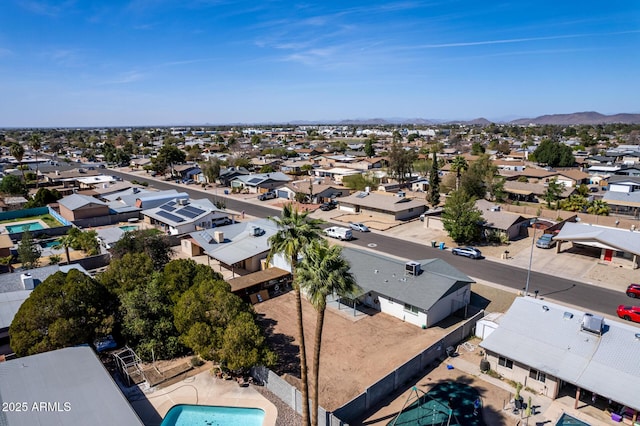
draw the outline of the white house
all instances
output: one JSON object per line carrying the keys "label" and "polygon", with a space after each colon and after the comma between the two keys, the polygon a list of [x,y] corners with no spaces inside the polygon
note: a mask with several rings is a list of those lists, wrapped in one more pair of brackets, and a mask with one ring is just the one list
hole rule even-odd
{"label": "white house", "polygon": [[232,220],[227,212],[214,206],[212,202],[206,199],[194,200],[176,199],[154,208],[141,211],[143,219],[146,223],[159,226],[170,235],[181,235],[201,229],[208,229],[223,223],[230,223]]}

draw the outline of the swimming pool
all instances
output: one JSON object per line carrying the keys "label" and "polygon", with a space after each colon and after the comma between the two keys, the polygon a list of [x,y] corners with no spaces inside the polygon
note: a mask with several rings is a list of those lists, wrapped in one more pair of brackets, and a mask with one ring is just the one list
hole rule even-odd
{"label": "swimming pool", "polygon": [[221,406],[206,406],[181,404],[171,408],[160,425],[163,426],[180,426],[203,425],[229,426],[233,425],[254,426],[262,426],[265,413],[262,409],[254,408],[229,407]]}
{"label": "swimming pool", "polygon": [[44,229],[44,228],[41,223],[37,222],[27,222],[29,223],[25,223],[14,225],[6,225],[5,228],[6,228],[8,233],[14,233],[23,232],[23,231],[26,226],[28,230],[31,231]]}
{"label": "swimming pool", "polygon": [[135,231],[138,230],[138,227],[133,225],[128,225],[126,226],[120,226],[119,228],[123,230],[125,232]]}
{"label": "swimming pool", "polygon": [[60,246],[60,244],[59,240],[53,240],[51,241],[41,242],[40,245],[44,248],[55,248],[58,246]]}
{"label": "swimming pool", "polygon": [[579,420],[565,413],[564,412],[556,424],[556,426],[590,426],[589,424]]}

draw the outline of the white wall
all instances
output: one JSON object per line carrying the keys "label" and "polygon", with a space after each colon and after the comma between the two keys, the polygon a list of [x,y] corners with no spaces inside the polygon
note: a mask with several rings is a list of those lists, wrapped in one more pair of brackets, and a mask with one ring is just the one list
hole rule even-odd
{"label": "white wall", "polygon": [[455,292],[448,295],[437,302],[428,312],[428,327],[432,326],[450,315],[454,312],[468,304],[470,300],[470,285],[463,287]]}
{"label": "white wall", "polygon": [[379,296],[380,308],[381,312],[385,313],[417,326],[427,325],[427,315],[423,312],[419,312],[416,314],[404,310],[404,302],[393,301],[387,297]]}
{"label": "white wall", "polygon": [[609,191],[615,192],[630,193],[631,191],[631,186],[627,185],[611,184],[609,186]]}

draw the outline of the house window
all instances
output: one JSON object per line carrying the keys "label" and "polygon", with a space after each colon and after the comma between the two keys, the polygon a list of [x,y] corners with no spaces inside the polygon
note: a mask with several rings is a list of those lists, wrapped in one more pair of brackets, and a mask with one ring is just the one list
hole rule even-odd
{"label": "house window", "polygon": [[404,311],[415,315],[418,315],[418,308],[409,304],[405,303],[404,306]]}
{"label": "house window", "polygon": [[530,369],[529,376],[531,378],[537,381],[542,382],[544,383],[546,379],[546,374],[537,370],[533,369]]}
{"label": "house window", "polygon": [[504,357],[499,357],[498,364],[501,366],[511,369],[513,368],[513,361]]}

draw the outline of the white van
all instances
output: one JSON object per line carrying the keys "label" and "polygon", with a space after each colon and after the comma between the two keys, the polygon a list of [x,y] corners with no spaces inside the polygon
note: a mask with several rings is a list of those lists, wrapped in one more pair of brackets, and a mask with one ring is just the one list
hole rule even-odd
{"label": "white van", "polygon": [[340,240],[351,240],[353,237],[352,232],[349,228],[341,227],[331,227],[324,230],[325,235],[329,237],[336,238]]}

